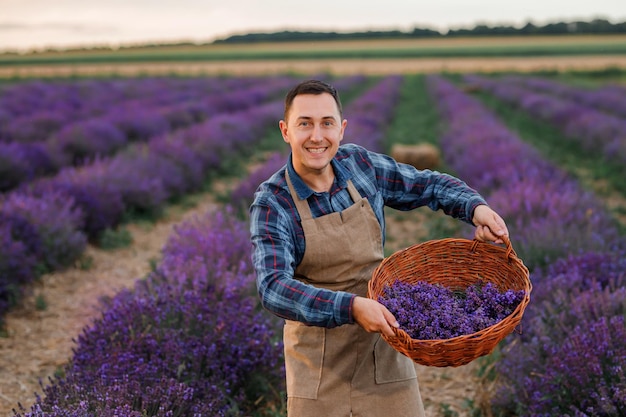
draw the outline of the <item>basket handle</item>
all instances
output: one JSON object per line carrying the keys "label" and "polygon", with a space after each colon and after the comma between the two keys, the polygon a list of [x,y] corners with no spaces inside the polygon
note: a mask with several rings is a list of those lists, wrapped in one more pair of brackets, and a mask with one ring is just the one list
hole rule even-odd
{"label": "basket handle", "polygon": [[[506,251],[505,258],[508,259],[512,259],[517,258],[517,255],[515,251],[512,247],[511,242],[508,236],[503,235],[503,236],[498,237],[503,240],[503,242],[506,247]],[[483,242],[475,238],[472,245],[471,250],[471,251],[475,251],[477,245],[486,242]]]}

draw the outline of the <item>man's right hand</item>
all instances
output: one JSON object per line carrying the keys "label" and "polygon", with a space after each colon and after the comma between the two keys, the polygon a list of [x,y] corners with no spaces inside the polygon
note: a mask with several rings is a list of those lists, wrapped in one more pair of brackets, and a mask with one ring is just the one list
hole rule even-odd
{"label": "man's right hand", "polygon": [[368,332],[377,333],[381,333],[389,337],[393,337],[394,333],[391,328],[392,326],[398,328],[399,324],[391,312],[383,305],[375,300],[358,296],[353,300],[353,316],[355,321]]}

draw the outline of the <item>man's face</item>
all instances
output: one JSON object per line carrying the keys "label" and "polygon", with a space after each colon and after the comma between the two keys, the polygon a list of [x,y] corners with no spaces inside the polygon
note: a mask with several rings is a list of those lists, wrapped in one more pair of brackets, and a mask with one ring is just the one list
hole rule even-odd
{"label": "man's face", "polygon": [[329,167],[329,163],[335,155],[343,136],[347,121],[342,120],[336,102],[330,94],[323,93],[318,95],[312,94],[299,95],[295,97],[288,115],[288,120],[281,120],[279,126],[284,139],[291,147],[294,167],[300,176],[323,174]]}

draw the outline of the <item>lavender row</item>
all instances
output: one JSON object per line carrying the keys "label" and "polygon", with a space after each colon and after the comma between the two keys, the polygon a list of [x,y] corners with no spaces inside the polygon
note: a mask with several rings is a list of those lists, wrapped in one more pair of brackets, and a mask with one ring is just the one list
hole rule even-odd
{"label": "lavender row", "polygon": [[[363,94],[345,106],[344,114],[348,121],[347,133],[344,140],[355,143],[380,151],[384,139],[385,129],[391,119],[396,104],[399,98],[400,86],[403,79],[398,76],[389,76],[384,78]],[[270,155],[264,164],[255,170],[232,191],[230,196],[231,202],[234,206],[246,209],[252,202],[254,193],[259,184],[283,166],[287,160],[283,152],[277,152]],[[353,84],[363,82],[363,76],[347,77],[334,83],[335,88],[339,91],[346,91],[352,88]]]}
{"label": "lavender row", "polygon": [[453,84],[431,76],[430,90],[438,103],[443,117],[446,121],[447,130],[441,139],[441,144],[446,154],[446,162],[463,178],[468,180],[473,187],[490,196],[490,201],[508,221],[518,252],[530,267],[542,265],[573,252],[610,248],[617,235],[615,224],[603,206],[592,193],[581,189],[577,181],[562,170],[554,166],[539,154],[536,149],[525,143],[476,100],[460,91]]}
{"label": "lavender row", "polygon": [[385,77],[373,87],[347,106],[344,112],[348,121],[349,125],[344,136],[344,141],[358,144],[372,151],[379,152],[383,151],[386,127],[394,115],[395,108],[400,96],[400,87],[404,79],[399,74]]}
{"label": "lavender row", "polygon": [[[249,80],[240,78],[224,81],[222,88],[230,88],[229,95],[215,88],[209,93],[200,88],[192,96],[181,91],[169,90],[177,87],[164,83],[161,94],[167,94],[167,100],[156,96],[145,98],[140,102],[134,100],[120,103],[98,116],[67,121],[46,141],[29,143],[17,142],[0,143],[0,191],[6,191],[37,177],[57,173],[62,167],[83,165],[97,157],[108,156],[135,142],[145,142],[176,129],[180,129],[201,122],[218,113],[231,112],[244,109],[269,99],[276,92],[271,83],[251,86]],[[168,101],[176,99],[180,100],[174,103]]]}
{"label": "lavender row", "polygon": [[[103,116],[115,109],[129,105],[154,107],[157,103],[161,105],[175,103],[182,100],[180,88],[184,85],[175,83],[173,79],[160,78],[142,80],[110,82],[105,81],[88,83],[83,89],[80,81],[72,83],[36,82],[12,86],[0,96],[0,140],[4,142],[15,142],[28,143],[44,141],[67,125],[75,121]],[[199,81],[197,87],[202,88]],[[211,84],[217,84],[213,80]]]}
{"label": "lavender row", "polygon": [[569,137],[578,141],[582,148],[590,152],[599,152],[608,160],[622,165],[626,164],[626,119],[605,112],[574,101],[568,98],[561,98],[548,94],[536,92],[524,86],[504,80],[498,80],[474,75],[464,78],[471,84],[487,91],[499,99],[516,106],[533,116],[550,123],[560,130]]}
{"label": "lavender row", "polygon": [[235,78],[193,78],[154,77],[146,78],[103,80],[83,80],[66,82],[38,81],[5,86],[0,92],[0,141],[9,142],[36,142],[45,140],[68,124],[78,120],[103,117],[110,113],[114,115],[126,107],[143,108],[166,107],[181,103],[197,101],[204,97],[227,92],[232,89],[255,84],[255,79]]}
{"label": "lavender row", "polygon": [[524,332],[517,343],[507,346],[497,366],[500,390],[494,398],[493,405],[503,415],[619,415],[625,412],[626,379],[624,373],[626,354],[624,345],[626,305],[623,301],[625,284],[624,265],[625,246],[623,237],[618,236],[614,222],[596,199],[560,170],[552,166],[508,129],[477,101],[463,93],[451,83],[437,76],[430,76],[429,86],[448,128],[441,140],[447,162],[459,175],[482,192],[507,221],[514,246],[531,270],[535,291],[522,322]]}
{"label": "lavender row", "polygon": [[229,210],[207,214],[179,225],[164,247],[162,260],[153,273],[138,281],[134,289],[121,292],[106,304],[101,318],[79,335],[72,360],[65,368],[65,376],[51,381],[29,411],[22,409],[16,416],[101,416],[105,415],[134,416],[220,416],[249,415],[272,401],[279,402],[278,393],[284,390],[284,372],[282,368],[282,345],[278,340],[277,323],[258,308],[246,223],[235,219]]}
{"label": "lavender row", "polygon": [[[235,155],[244,155],[265,131],[280,115],[282,102],[276,101],[244,111],[216,116],[203,123],[153,140],[149,143],[135,146],[110,159],[101,159],[88,166],[66,168],[53,177],[36,180],[0,198],[0,226],[5,243],[0,250],[0,313],[4,313],[19,295],[19,289],[41,273],[69,265],[82,254],[87,239],[96,239],[103,230],[117,226],[126,212],[158,212],[168,199],[199,189],[206,178],[223,168],[223,161]],[[276,91],[283,91],[292,81],[287,77],[273,81]],[[61,211],[59,202],[65,202]]]}
{"label": "lavender row", "polygon": [[545,78],[525,76],[511,76],[502,77],[502,82],[517,84],[531,89],[560,97],[569,100],[574,101],[592,109],[599,110],[612,114],[621,118],[626,118],[626,89],[616,85],[605,85],[594,89],[577,87]]}

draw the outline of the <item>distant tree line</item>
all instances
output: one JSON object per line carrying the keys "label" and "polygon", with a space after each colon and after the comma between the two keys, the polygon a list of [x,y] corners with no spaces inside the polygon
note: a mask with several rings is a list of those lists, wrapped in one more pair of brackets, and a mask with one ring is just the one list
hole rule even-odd
{"label": "distant tree line", "polygon": [[232,43],[283,42],[302,41],[347,40],[372,39],[401,39],[447,37],[471,36],[542,35],[587,34],[621,34],[626,33],[626,22],[614,23],[604,19],[596,19],[589,21],[559,22],[537,25],[530,22],[521,27],[507,26],[490,26],[481,24],[471,28],[451,29],[444,33],[429,28],[415,28],[410,31],[390,30],[386,31],[338,32],[284,31],[269,33],[252,33],[240,35],[234,35],[212,42],[217,44]]}
{"label": "distant tree line", "polygon": [[[293,31],[280,31],[272,33],[251,33],[231,36],[209,42],[201,43],[186,41],[167,43],[149,43],[129,45],[121,45],[114,48],[110,46],[96,46],[73,48],[48,48],[43,52],[88,51],[105,52],[113,50],[156,49],[164,47],[195,47],[212,44],[239,44],[267,42],[283,42],[345,40],[404,39],[486,36],[562,35],[581,34],[605,35],[612,34],[626,34],[626,22],[614,23],[604,19],[595,19],[590,21],[558,22],[541,25],[536,25],[530,22],[521,27],[507,26],[492,26],[480,24],[470,28],[451,29],[443,33],[439,31],[427,28],[414,28],[409,31],[396,30],[351,32]],[[0,51],[0,55],[19,55],[14,51]]]}

